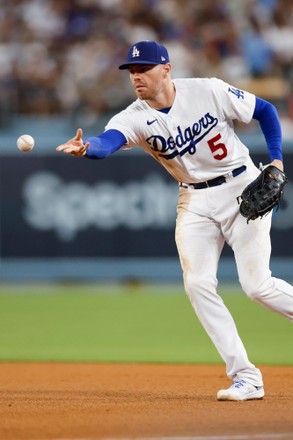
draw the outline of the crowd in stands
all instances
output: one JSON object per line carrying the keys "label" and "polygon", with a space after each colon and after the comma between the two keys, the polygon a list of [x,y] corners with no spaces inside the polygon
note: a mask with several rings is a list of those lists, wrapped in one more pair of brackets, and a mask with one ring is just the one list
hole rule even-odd
{"label": "crowd in stands", "polygon": [[280,87],[280,94],[289,97],[292,92],[293,74],[293,0],[41,0],[0,0],[0,96],[1,108],[13,113],[46,115],[61,114],[83,114],[86,121],[103,113],[118,111],[133,100],[134,96],[130,86],[127,72],[121,72],[116,68],[124,58],[129,46],[138,40],[155,39],[167,46],[173,66],[173,77],[216,76],[236,85],[244,81],[256,81],[275,78],[281,79],[285,88]]}

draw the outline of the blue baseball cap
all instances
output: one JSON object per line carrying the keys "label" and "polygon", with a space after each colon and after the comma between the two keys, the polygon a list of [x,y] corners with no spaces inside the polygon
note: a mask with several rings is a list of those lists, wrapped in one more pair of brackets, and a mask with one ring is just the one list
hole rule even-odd
{"label": "blue baseball cap", "polygon": [[170,62],[168,52],[166,48],[162,45],[154,41],[149,40],[145,40],[135,44],[129,49],[128,53],[127,62],[119,66],[120,71],[128,68],[128,66],[136,64],[146,64],[151,65],[166,64]]}

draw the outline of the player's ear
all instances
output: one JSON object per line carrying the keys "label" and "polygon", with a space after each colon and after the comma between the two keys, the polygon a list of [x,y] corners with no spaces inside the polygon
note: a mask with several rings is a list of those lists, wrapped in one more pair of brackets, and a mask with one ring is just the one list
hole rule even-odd
{"label": "player's ear", "polygon": [[164,68],[164,72],[166,75],[166,77],[169,73],[170,75],[171,69],[172,67],[170,63],[166,63],[168,64],[164,64],[163,67]]}

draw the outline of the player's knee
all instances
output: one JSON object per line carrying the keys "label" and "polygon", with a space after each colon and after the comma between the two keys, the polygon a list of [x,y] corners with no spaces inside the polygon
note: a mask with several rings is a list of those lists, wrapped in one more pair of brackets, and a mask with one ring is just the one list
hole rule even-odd
{"label": "player's knee", "polygon": [[274,288],[272,281],[272,278],[256,282],[255,279],[253,280],[246,279],[245,281],[240,281],[241,286],[243,290],[249,298],[255,301],[260,301],[270,294]]}

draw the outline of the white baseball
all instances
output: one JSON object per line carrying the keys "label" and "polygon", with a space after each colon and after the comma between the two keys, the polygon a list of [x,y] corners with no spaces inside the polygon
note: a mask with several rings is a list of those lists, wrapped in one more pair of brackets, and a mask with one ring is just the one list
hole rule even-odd
{"label": "white baseball", "polygon": [[31,135],[25,134],[19,137],[17,141],[17,146],[20,151],[27,152],[32,150],[35,144],[34,138]]}

